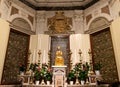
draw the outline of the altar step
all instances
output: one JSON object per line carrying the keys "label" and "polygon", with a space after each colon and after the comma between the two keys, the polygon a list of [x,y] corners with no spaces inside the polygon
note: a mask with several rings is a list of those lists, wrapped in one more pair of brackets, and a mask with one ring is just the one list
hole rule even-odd
{"label": "altar step", "polygon": [[0,85],[0,87],[23,87],[20,85]]}

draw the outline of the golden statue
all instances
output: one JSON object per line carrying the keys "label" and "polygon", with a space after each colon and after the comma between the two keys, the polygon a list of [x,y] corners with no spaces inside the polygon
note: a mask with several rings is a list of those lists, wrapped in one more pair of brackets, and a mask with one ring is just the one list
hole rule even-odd
{"label": "golden statue", "polygon": [[57,47],[57,48],[55,60],[55,66],[64,66],[64,58],[62,56],[62,52],[60,46]]}

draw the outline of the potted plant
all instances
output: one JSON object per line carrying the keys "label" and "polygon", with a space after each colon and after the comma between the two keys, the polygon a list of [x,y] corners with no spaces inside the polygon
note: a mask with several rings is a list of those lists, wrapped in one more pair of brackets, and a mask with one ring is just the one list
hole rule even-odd
{"label": "potted plant", "polygon": [[45,78],[47,82],[47,86],[48,84],[49,86],[52,81],[52,73],[48,72],[47,71]]}
{"label": "potted plant", "polygon": [[75,83],[76,78],[75,73],[76,72],[72,70],[68,73],[67,78],[68,84],[69,82],[72,86],[73,84],[74,83]]}
{"label": "potted plant", "polygon": [[20,75],[24,75],[24,73],[26,70],[26,66],[22,64],[19,66]]}
{"label": "potted plant", "polygon": [[40,78],[41,78],[39,69],[36,69],[35,72],[34,77],[36,86],[37,85],[39,85]]}
{"label": "potted plant", "polygon": [[88,76],[88,71],[82,70],[79,72],[78,78],[81,83],[81,85],[85,85],[84,84]]}
{"label": "potted plant", "polygon": [[34,63],[32,63],[31,62],[30,67],[29,69],[33,71],[34,73],[35,71],[38,66],[38,64]]}
{"label": "potted plant", "polygon": [[100,75],[100,71],[102,67],[102,65],[99,61],[98,63],[95,63],[93,64],[96,75]]}

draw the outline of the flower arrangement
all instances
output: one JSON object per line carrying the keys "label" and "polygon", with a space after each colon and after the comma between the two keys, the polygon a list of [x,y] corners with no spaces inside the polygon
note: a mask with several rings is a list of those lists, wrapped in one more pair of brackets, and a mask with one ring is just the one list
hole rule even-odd
{"label": "flower arrangement", "polygon": [[36,81],[39,81],[41,77],[40,74],[40,68],[39,67],[35,69],[35,72],[34,77]]}
{"label": "flower arrangement", "polygon": [[33,71],[33,72],[37,69],[38,65],[37,63],[32,63],[31,62],[30,67],[29,69]]}
{"label": "flower arrangement", "polygon": [[68,73],[67,77],[67,81],[74,81],[76,79],[75,72],[76,71],[72,70]]}
{"label": "flower arrangement", "polygon": [[86,63],[82,64],[81,63],[81,68],[78,75],[78,79],[80,80],[84,80],[85,81],[88,77],[89,65],[87,61]]}
{"label": "flower arrangement", "polygon": [[72,79],[72,81],[77,79],[76,78],[80,80],[84,80],[84,81],[88,78],[88,74],[89,68],[90,67],[88,63],[89,62],[83,63],[79,62],[81,63],[77,63],[75,64],[73,69],[68,73],[67,80],[71,81]]}

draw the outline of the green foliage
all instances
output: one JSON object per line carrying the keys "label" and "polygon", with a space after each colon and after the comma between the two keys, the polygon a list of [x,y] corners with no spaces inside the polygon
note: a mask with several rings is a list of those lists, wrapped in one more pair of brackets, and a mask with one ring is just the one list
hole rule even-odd
{"label": "green foliage", "polygon": [[35,80],[40,80],[41,76],[40,75],[40,71],[37,69],[36,68],[34,76]]}
{"label": "green foliage", "polygon": [[100,70],[102,67],[102,65],[99,61],[98,63],[94,63],[93,65],[95,70]]}
{"label": "green foliage", "polygon": [[88,71],[82,70],[79,72],[78,79],[80,80],[84,80],[85,81],[88,76]]}
{"label": "green foliage", "polygon": [[20,64],[19,70],[23,72],[26,70],[26,66],[22,64],[21,66]]}
{"label": "green foliage", "polygon": [[47,71],[45,79],[48,81],[52,81],[52,73],[48,72]]}
{"label": "green foliage", "polygon": [[75,68],[74,66],[73,70],[71,70],[68,74],[67,79],[70,81],[74,81],[76,77],[77,79],[77,76],[79,80],[86,80],[86,79],[88,76],[88,72],[90,67],[87,61],[86,63],[82,64],[83,63],[79,63],[75,64]]}
{"label": "green foliage", "polygon": [[30,66],[30,68],[28,68],[34,72],[38,66],[38,64],[34,63],[36,64],[31,63]]}
{"label": "green foliage", "polygon": [[67,78],[67,80],[70,81],[74,81],[76,77],[75,74],[76,73],[72,70],[68,73]]}

